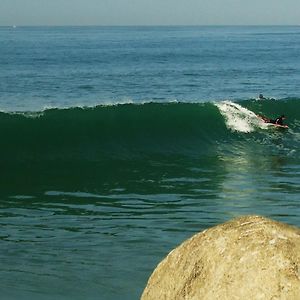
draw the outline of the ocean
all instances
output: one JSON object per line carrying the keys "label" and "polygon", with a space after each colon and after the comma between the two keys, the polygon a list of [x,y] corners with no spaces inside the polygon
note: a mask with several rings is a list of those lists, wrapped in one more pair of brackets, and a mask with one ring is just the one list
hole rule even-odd
{"label": "ocean", "polygon": [[[1,299],[77,299],[130,300],[139,298],[153,269],[172,249],[197,232],[244,214],[259,214],[300,227],[299,193],[300,189],[300,26],[240,27],[223,26],[173,27],[0,27],[0,178],[0,262],[0,283]],[[285,114],[289,129],[272,128],[257,118],[257,113],[272,118]],[[257,100],[261,92],[267,99]]]}

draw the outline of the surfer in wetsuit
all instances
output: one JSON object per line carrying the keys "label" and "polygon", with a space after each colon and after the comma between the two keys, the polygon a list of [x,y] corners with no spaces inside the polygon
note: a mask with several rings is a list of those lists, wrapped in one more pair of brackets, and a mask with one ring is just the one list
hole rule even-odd
{"label": "surfer in wetsuit", "polygon": [[284,125],[283,122],[284,119],[285,121],[285,115],[281,115],[281,116],[277,118],[274,120],[270,120],[270,124],[271,123],[279,125]]}
{"label": "surfer in wetsuit", "polygon": [[284,125],[283,123],[283,119],[284,121],[286,117],[284,116],[286,115],[282,115],[280,116],[275,119],[269,119],[263,116],[258,116],[266,123],[270,123],[278,125],[282,125],[280,126]]}

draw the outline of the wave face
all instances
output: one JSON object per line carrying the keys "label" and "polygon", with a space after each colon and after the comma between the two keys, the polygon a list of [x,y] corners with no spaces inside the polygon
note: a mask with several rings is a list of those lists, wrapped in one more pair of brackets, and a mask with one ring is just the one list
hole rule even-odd
{"label": "wave face", "polygon": [[[231,140],[240,140],[247,141],[253,136],[248,133],[267,134],[261,130],[269,129],[256,117],[256,113],[263,114],[273,118],[283,113],[288,117],[287,122],[292,130],[299,126],[297,119],[297,111],[300,104],[300,99],[284,101],[246,101],[235,103],[228,101],[198,104],[192,103],[165,103],[127,104],[108,106],[99,106],[91,108],[50,109],[37,113],[0,113],[0,128],[2,139],[1,154],[10,160],[69,159],[78,159],[99,160],[103,157],[111,157],[126,158],[133,155],[160,153],[174,153],[187,154],[193,152],[198,154],[207,152],[209,147],[223,141],[227,143]],[[272,135],[275,131],[266,132]]]}
{"label": "wave face", "polygon": [[151,103],[142,105],[129,104],[112,106],[100,106],[92,108],[51,109],[35,115],[29,114],[13,114],[1,113],[0,118],[3,145],[1,151],[7,157],[14,159],[79,159],[98,160],[108,156],[112,157],[125,158],[132,155],[167,152],[184,152],[188,149],[201,150],[204,145],[208,145],[216,139],[226,135],[227,130],[222,117],[219,113],[217,107],[212,104],[159,104]]}
{"label": "wave face", "polygon": [[[4,188],[10,188],[13,184],[42,188],[44,184],[56,187],[59,180],[63,181],[63,185],[68,191],[68,183],[77,186],[91,184],[95,186],[111,178],[112,183],[138,172],[142,178],[148,178],[152,167],[158,164],[167,166],[160,173],[168,172],[169,167],[180,162],[187,165],[194,159],[202,159],[209,169],[207,162],[212,159],[211,164],[217,164],[216,158],[228,155],[238,157],[243,153],[249,153],[253,156],[259,155],[263,156],[285,151],[288,156],[296,157],[299,146],[299,123],[297,116],[300,99],[291,99],[278,101],[258,101],[250,100],[237,103],[226,101],[215,103],[166,103],[126,104],[110,106],[100,106],[88,108],[50,109],[37,113],[0,113],[1,146],[0,150],[2,171],[1,178]],[[269,128],[256,117],[256,112],[273,118],[283,113],[288,116],[287,122],[290,127],[287,131]]]}

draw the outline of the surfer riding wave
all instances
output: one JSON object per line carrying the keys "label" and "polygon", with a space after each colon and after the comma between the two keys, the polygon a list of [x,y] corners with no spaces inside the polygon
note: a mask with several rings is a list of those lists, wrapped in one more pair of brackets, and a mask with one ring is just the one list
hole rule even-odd
{"label": "surfer riding wave", "polygon": [[285,127],[287,127],[287,125],[282,122],[286,119],[285,115],[282,115],[278,117],[275,119],[270,119],[264,116],[260,115],[257,116],[260,118],[266,123],[277,125]]}

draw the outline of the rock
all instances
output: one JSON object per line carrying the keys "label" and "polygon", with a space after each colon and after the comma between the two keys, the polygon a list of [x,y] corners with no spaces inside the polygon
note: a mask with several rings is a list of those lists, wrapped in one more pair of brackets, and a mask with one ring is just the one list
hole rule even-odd
{"label": "rock", "polygon": [[245,216],[214,227],[197,234],[183,243],[171,252],[156,268],[150,278],[142,296],[141,300],[186,299],[220,299],[224,300],[243,299],[284,299],[288,300],[295,299],[300,300],[300,229],[259,216]]}

